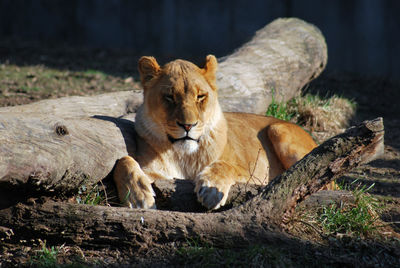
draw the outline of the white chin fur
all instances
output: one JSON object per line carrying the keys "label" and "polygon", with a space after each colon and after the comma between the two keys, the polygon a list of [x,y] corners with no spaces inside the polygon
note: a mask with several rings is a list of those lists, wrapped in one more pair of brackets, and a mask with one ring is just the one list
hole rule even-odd
{"label": "white chin fur", "polygon": [[174,147],[177,152],[183,152],[187,154],[191,154],[196,152],[197,151],[199,146],[198,143],[198,142],[191,140],[185,140],[181,141],[178,141],[173,144]]}

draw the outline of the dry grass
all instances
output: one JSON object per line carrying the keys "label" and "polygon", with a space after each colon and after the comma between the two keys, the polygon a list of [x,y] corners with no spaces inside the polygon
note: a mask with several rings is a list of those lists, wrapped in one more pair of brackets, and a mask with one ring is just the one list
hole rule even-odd
{"label": "dry grass", "polygon": [[335,95],[328,98],[323,98],[318,95],[307,94],[296,98],[288,103],[288,107],[289,113],[294,114],[291,121],[303,126],[305,129],[309,130],[316,139],[321,142],[332,136],[342,132],[349,126],[350,122],[354,115],[356,110],[356,104],[350,100]]}
{"label": "dry grass", "polygon": [[139,83],[132,76],[124,77],[112,75],[98,70],[88,69],[81,71],[74,71],[54,68],[43,65],[21,66],[0,62],[0,106],[9,106],[30,103],[37,100],[75,95],[92,95],[109,92],[140,89]]}

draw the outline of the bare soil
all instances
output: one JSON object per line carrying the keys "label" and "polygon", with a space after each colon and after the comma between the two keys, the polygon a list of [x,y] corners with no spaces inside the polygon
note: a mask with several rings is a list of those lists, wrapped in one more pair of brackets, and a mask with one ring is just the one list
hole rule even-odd
{"label": "bare soil", "polygon": [[[334,93],[353,100],[357,103],[357,111],[352,120],[353,124],[365,120],[383,116],[385,127],[385,152],[383,156],[347,174],[339,180],[343,182],[351,182],[356,179],[367,185],[375,184],[371,191],[385,205],[381,218],[387,225],[378,240],[375,239],[349,242],[334,238],[324,238],[316,231],[309,230],[305,232],[302,223],[287,231],[287,243],[278,249],[262,245],[223,249],[216,249],[209,245],[204,245],[194,239],[185,244],[171,244],[134,252],[130,249],[123,248],[81,249],[73,245],[62,245],[58,257],[60,263],[72,262],[86,265],[111,266],[129,265],[156,266],[230,265],[245,266],[310,266],[383,266],[400,265],[400,258],[396,261],[395,256],[400,256],[400,244],[384,243],[400,235],[400,83],[385,78],[344,73],[331,73],[324,74],[309,85],[305,91],[328,97]],[[54,47],[31,43],[27,44],[15,43],[11,41],[1,41],[0,46],[0,106],[23,104],[46,98],[54,98],[71,95],[87,95],[120,90],[132,90],[140,87],[137,81],[136,63],[139,56],[130,51],[74,48],[58,46]],[[41,247],[41,241],[20,241],[17,245],[4,243],[0,244],[0,267],[27,265]],[[165,57],[161,62],[169,60]]]}

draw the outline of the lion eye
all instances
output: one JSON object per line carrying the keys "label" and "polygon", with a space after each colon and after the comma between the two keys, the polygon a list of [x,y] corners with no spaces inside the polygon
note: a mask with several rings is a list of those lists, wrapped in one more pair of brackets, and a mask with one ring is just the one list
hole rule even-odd
{"label": "lion eye", "polygon": [[174,101],[174,99],[172,95],[165,95],[164,98],[165,100],[171,103],[175,102]]}
{"label": "lion eye", "polygon": [[206,98],[206,95],[204,94],[199,95],[197,97],[197,101],[201,102],[202,101]]}

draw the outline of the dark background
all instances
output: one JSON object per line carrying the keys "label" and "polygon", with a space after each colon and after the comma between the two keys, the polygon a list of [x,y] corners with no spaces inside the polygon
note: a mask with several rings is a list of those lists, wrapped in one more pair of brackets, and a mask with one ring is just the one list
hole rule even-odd
{"label": "dark background", "polygon": [[161,57],[170,57],[193,58],[212,53],[220,57],[228,54],[252,37],[255,31],[278,17],[298,17],[317,26],[325,36],[328,45],[329,57],[327,69],[331,71],[354,72],[367,75],[376,75],[398,80],[400,56],[400,1],[392,0],[337,0],[333,1],[311,0],[206,0],[199,1],[187,0],[148,0],[144,1],[112,0],[0,0],[0,41],[12,40],[13,44],[32,42],[45,46],[65,46],[128,50],[137,55],[153,55]]}

